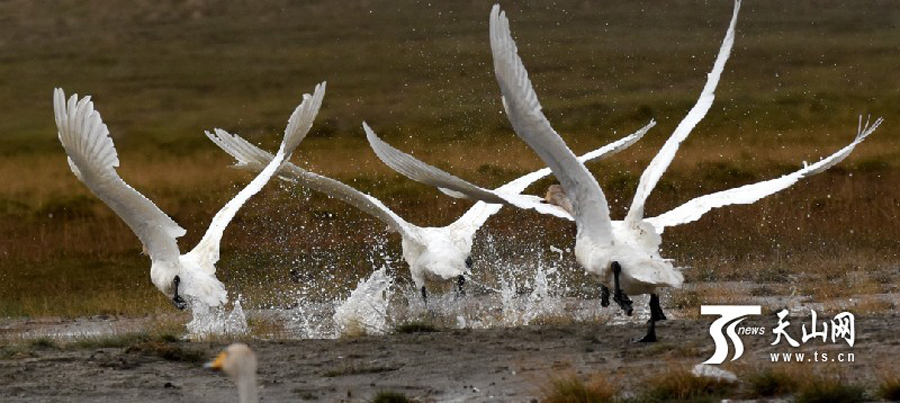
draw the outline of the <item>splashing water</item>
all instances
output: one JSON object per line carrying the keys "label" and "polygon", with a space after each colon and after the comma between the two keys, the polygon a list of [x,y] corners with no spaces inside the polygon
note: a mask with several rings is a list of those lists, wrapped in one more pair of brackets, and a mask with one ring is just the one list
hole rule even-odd
{"label": "splashing water", "polygon": [[[367,242],[373,247],[367,252],[368,264],[375,270],[368,277],[358,280],[353,290],[340,292],[344,297],[336,295],[342,279],[325,270],[316,278],[306,278],[300,288],[291,291],[290,296],[293,302],[283,317],[287,319],[286,330],[300,338],[328,339],[349,335],[377,335],[389,332],[395,324],[423,321],[445,328],[479,329],[553,323],[590,322],[622,323],[634,320],[612,309],[600,309],[599,292],[595,280],[586,277],[572,264],[571,249],[546,245],[524,248],[515,238],[496,241],[489,233],[481,238],[476,253],[480,256],[465,287],[466,295],[457,295],[454,285],[438,281],[430,284],[427,306],[423,301],[418,289],[392,270],[397,254],[391,253],[390,242],[381,234],[373,233]],[[339,260],[332,254],[341,254],[341,250],[322,250],[313,255],[314,262],[305,262],[309,266],[330,265]],[[405,261],[399,264],[405,272]],[[636,317],[642,313],[636,308]]]}
{"label": "splashing water", "polygon": [[387,265],[372,273],[367,279],[360,281],[356,289],[351,293],[350,297],[336,308],[333,317],[336,331],[338,335],[378,334],[384,334],[388,329],[388,310],[392,293],[393,278],[387,274]]}
{"label": "splashing water", "polygon": [[239,335],[246,334],[248,330],[247,320],[240,301],[240,297],[237,298],[231,312],[226,312],[225,306],[211,307],[197,301],[191,301],[192,320],[186,326],[191,339],[202,339],[214,335]]}
{"label": "splashing water", "polygon": [[502,308],[502,324],[508,326],[528,325],[539,319],[545,319],[557,315],[565,315],[565,304],[560,291],[558,269],[539,260],[534,269],[533,277],[519,280],[523,273],[521,271],[513,272],[509,270],[501,277],[500,292],[500,301]]}
{"label": "splashing water", "polygon": [[291,312],[288,329],[304,339],[329,339],[335,337],[334,330],[333,314],[332,310],[335,304],[334,302],[318,302],[312,301],[309,297],[308,292],[304,291],[297,295],[297,304]]}

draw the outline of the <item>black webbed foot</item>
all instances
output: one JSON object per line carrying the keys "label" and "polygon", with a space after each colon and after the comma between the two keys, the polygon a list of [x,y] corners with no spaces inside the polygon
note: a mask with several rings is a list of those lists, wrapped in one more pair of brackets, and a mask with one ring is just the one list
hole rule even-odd
{"label": "black webbed foot", "polygon": [[180,277],[176,275],[173,280],[174,290],[172,301],[175,307],[180,310],[184,310],[187,308],[187,304],[185,300],[179,295],[178,290],[180,283]]}
{"label": "black webbed foot", "polygon": [[457,279],[457,297],[465,296],[465,294],[464,285],[466,281],[464,276],[463,275],[459,275]]}
{"label": "black webbed foot", "polygon": [[657,342],[658,340],[655,331],[655,322],[666,319],[659,303],[659,299],[657,294],[651,294],[650,299],[650,318],[648,321],[649,325],[647,334],[641,338],[632,340],[635,342]]}
{"label": "black webbed foot", "polygon": [[617,304],[625,313],[628,316],[632,316],[633,312],[633,307],[632,302],[628,296],[619,290],[618,292],[614,292],[613,299]]}
{"label": "black webbed foot", "polygon": [[658,340],[655,333],[655,326],[652,321],[647,334],[640,338],[633,339],[632,342],[638,343],[653,342],[657,342]]}

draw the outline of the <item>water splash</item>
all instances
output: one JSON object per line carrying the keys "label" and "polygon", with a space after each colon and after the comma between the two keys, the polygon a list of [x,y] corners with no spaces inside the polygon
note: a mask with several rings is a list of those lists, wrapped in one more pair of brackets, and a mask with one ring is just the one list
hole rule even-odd
{"label": "water splash", "polygon": [[335,337],[334,329],[333,312],[334,302],[313,302],[305,289],[296,296],[297,303],[290,313],[290,321],[287,329],[296,334],[299,338],[306,339],[330,339]]}
{"label": "water splash", "polygon": [[337,307],[333,316],[336,333],[340,335],[383,334],[389,329],[388,314],[392,292],[391,288],[394,282],[392,277],[387,274],[387,265],[374,272],[366,279],[359,282],[357,287],[352,292],[349,298]]}
{"label": "water splash", "polygon": [[246,316],[241,304],[240,297],[237,298],[231,312],[227,312],[224,306],[210,307],[196,300],[190,301],[191,305],[192,320],[186,325],[190,339],[202,339],[214,335],[242,335],[247,333],[249,329],[247,323]]}

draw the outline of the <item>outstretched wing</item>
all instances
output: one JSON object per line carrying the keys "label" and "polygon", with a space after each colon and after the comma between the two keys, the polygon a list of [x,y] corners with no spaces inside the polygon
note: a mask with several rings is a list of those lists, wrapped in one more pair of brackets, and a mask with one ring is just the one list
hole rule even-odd
{"label": "outstretched wing", "polygon": [[673,159],[678,150],[681,142],[685,140],[695,126],[703,119],[713,103],[715,90],[730,54],[734,42],[735,30],[741,0],[736,0],[732,18],[724,40],[718,54],[712,70],[697,102],[675,129],[673,133],[650,163],[641,176],[633,201],[625,221],[631,225],[637,225],[644,217],[644,208],[646,200]]}
{"label": "outstretched wing", "polygon": [[[456,231],[470,237],[474,236],[475,232],[483,226],[487,219],[501,209],[502,205],[498,204],[492,204],[479,201],[462,216],[450,225]],[[630,135],[597,149],[584,154],[577,158],[579,162],[584,163],[597,159],[603,159],[629,147],[641,138],[651,128],[655,126],[656,122],[651,120],[651,122],[636,132]],[[509,182],[495,189],[495,191],[514,194],[521,193],[533,183],[553,173],[549,168],[543,168]]]}
{"label": "outstretched wing", "polygon": [[494,5],[490,17],[490,38],[495,72],[503,97],[503,103],[510,121],[516,133],[536,152],[552,171],[573,203],[575,218],[580,236],[586,236],[598,242],[612,242],[612,230],[607,201],[597,181],[576,157],[552,127],[541,111],[541,106],[529,80],[527,72],[517,53],[517,49],[509,29],[509,23],[504,12],[500,11],[499,5]]}
{"label": "outstretched wing", "polygon": [[[281,179],[299,184],[338,199],[363,211],[382,221],[393,230],[399,232],[405,237],[418,240],[417,227],[407,222],[393,212],[379,200],[336,180],[304,170],[289,162],[285,162],[277,173]],[[214,136],[210,135],[210,139],[226,152],[236,159],[235,167],[257,172],[261,171],[274,157],[271,153],[263,150],[237,135],[218,130]]]}
{"label": "outstretched wing", "polygon": [[[215,215],[206,233],[198,244],[188,255],[199,263],[202,268],[215,271],[214,264],[219,260],[220,242],[226,227],[244,203],[251,197],[260,191],[278,169],[283,161],[287,160],[312,127],[313,122],[321,106],[327,84],[323,82],[316,86],[313,96],[304,94],[302,103],[296,108],[289,119],[279,151],[264,169],[243,189]],[[212,136],[207,132],[208,137]]]}
{"label": "outstretched wing", "polygon": [[655,229],[661,235],[665,228],[688,223],[695,221],[707,212],[715,208],[736,204],[751,204],[763,198],[778,192],[791,186],[800,180],[822,172],[846,158],[866,137],[876,130],[883,120],[879,118],[871,125],[860,126],[857,136],[853,142],[835,153],[813,164],[787,175],[774,179],[760,182],[714,193],[696,198],[668,212],[647,220]]}
{"label": "outstretched wing", "polygon": [[71,96],[67,103],[63,90],[58,88],[54,92],[54,109],[59,138],[68,156],[68,162],[75,175],[90,189],[92,193],[105,202],[129,227],[138,236],[153,261],[177,262],[180,254],[176,239],[185,234],[185,230],[176,223],[148,199],[131,187],[119,177],[115,169],[119,164],[117,153],[107,127],[88,96],[79,100],[77,94]]}
{"label": "outstretched wing", "polygon": [[381,140],[370,128],[367,124],[363,123],[370,145],[378,156],[384,163],[405,176],[415,181],[436,187],[442,192],[452,197],[473,199],[491,203],[508,204],[525,209],[533,209],[543,214],[548,214],[563,218],[571,219],[568,213],[554,205],[543,203],[543,199],[533,196],[502,192],[485,189],[472,184],[435,167],[429,165],[397,149]]}

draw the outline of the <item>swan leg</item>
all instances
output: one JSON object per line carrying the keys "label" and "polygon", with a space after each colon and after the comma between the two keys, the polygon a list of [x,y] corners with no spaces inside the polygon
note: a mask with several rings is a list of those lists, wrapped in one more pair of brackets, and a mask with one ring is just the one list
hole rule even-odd
{"label": "swan leg", "polygon": [[426,288],[427,287],[423,286],[421,288],[421,295],[424,303],[427,307],[427,293]]}
{"label": "swan leg", "polygon": [[651,294],[650,306],[651,312],[651,318],[656,318],[657,321],[661,321],[668,320],[664,313],[661,307],[659,300],[658,294]]}
{"label": "swan leg", "polygon": [[185,310],[187,307],[185,300],[179,295],[178,290],[180,283],[180,277],[176,275],[173,280],[174,290],[174,295],[172,301],[175,307],[180,310]]}
{"label": "swan leg", "polygon": [[648,330],[646,335],[639,339],[635,339],[634,342],[658,342],[655,331],[655,325],[656,321],[667,320],[661,308],[657,294],[651,294],[650,299],[650,318],[648,321],[649,325]]}
{"label": "swan leg", "polygon": [[619,277],[621,273],[621,265],[615,260],[612,264],[612,268],[614,275],[614,292],[613,299],[626,314],[626,315],[631,316],[633,312],[632,302],[628,296],[621,290]]}
{"label": "swan leg", "polygon": [[604,307],[608,307],[610,303],[609,300],[610,295],[610,291],[609,288],[604,285],[600,284],[601,298],[601,306]]}
{"label": "swan leg", "polygon": [[457,279],[457,297],[461,296],[465,296],[464,283],[465,285],[465,278],[463,275],[459,275]]}

